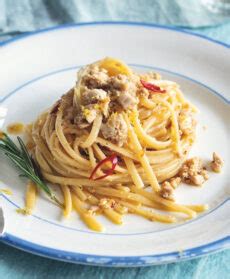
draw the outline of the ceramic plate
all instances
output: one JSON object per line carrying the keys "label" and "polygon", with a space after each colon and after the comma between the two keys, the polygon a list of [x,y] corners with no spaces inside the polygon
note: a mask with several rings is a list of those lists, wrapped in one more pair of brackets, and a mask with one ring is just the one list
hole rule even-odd
{"label": "ceramic plate", "polygon": [[230,162],[229,132],[230,114],[229,104],[230,94],[229,87],[230,55],[228,46],[203,37],[194,35],[171,28],[145,24],[123,23],[90,23],[86,24],[65,26],[41,31],[3,43],[0,50],[0,129],[4,129],[8,124],[17,121],[28,123],[35,119],[40,112],[47,108],[65,92],[74,85],[77,71],[81,66],[108,56],[119,58],[125,61],[137,71],[143,72],[151,70],[161,73],[163,77],[178,82],[187,98],[191,100],[200,110],[197,142],[194,147],[191,155],[198,155],[206,160],[210,160],[214,150],[223,157],[225,164],[223,174],[211,174],[209,180],[201,187],[180,186],[176,193],[178,202],[186,204],[209,203],[210,209],[193,220],[173,225],[151,222],[131,215],[125,216],[123,226],[116,226],[99,216],[106,229],[104,233],[97,233],[89,231],[74,212],[69,220],[62,220],[61,212],[44,198],[39,198],[35,212],[31,217],[25,217],[16,213],[16,209],[24,204],[25,181],[18,178],[16,171],[1,154],[0,161],[0,188],[11,188],[13,196],[0,195],[0,203],[4,210],[6,219],[6,231],[1,241],[32,253],[65,261],[86,264],[110,266],[140,266],[173,262],[185,259],[189,259],[226,248],[229,244],[229,233],[230,229],[229,216],[230,204],[229,200]]}

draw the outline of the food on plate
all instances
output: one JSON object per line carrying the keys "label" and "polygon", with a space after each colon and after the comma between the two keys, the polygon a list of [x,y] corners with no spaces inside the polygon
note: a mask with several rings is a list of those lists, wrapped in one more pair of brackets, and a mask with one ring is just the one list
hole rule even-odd
{"label": "food on plate", "polygon": [[213,171],[218,173],[221,172],[223,165],[224,162],[223,161],[221,157],[215,152],[213,152],[213,159],[211,163],[211,168]]}
{"label": "food on plate", "polygon": [[[207,205],[183,205],[176,203],[174,192],[181,182],[196,185],[202,185],[208,178],[208,173],[199,157],[188,159],[189,152],[195,142],[196,134],[196,109],[185,97],[177,83],[162,79],[160,75],[152,72],[141,74],[135,72],[122,61],[112,58],[106,58],[86,66],[79,71],[76,84],[49,109],[41,114],[33,123],[27,126],[27,146],[23,145],[19,138],[20,145],[23,153],[28,149],[32,157],[27,162],[34,173],[30,173],[33,183],[29,183],[26,199],[26,213],[31,213],[35,203],[37,194],[36,187],[36,179],[54,201],[61,205],[60,201],[54,196],[46,182],[60,187],[63,195],[63,208],[65,216],[69,216],[74,208],[78,212],[80,217],[90,229],[101,231],[104,227],[97,221],[96,214],[102,214],[116,224],[121,224],[123,214],[130,213],[140,215],[150,220],[168,223],[174,223],[178,219],[172,212],[178,212],[184,215],[186,220],[195,217],[197,213],[207,209]],[[219,172],[223,163],[220,157],[214,152],[212,166],[213,171]],[[168,211],[164,214],[157,210]]]}
{"label": "food on plate", "polygon": [[19,122],[15,123],[11,123],[11,124],[7,126],[7,131],[9,134],[16,135],[20,134],[24,132],[24,124]]}

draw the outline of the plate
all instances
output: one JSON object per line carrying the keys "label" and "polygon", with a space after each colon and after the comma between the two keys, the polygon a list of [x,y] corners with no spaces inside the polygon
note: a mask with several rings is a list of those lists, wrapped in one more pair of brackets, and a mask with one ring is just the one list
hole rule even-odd
{"label": "plate", "polygon": [[106,229],[104,233],[97,233],[89,231],[74,212],[69,220],[63,220],[59,209],[52,205],[44,198],[39,198],[34,215],[27,218],[16,213],[16,208],[22,207],[24,202],[25,182],[18,178],[16,171],[1,154],[0,161],[0,188],[11,188],[13,196],[1,195],[0,202],[6,217],[6,232],[1,241],[29,252],[60,260],[85,264],[109,266],[140,266],[173,262],[185,259],[189,259],[229,247],[229,233],[230,229],[229,216],[230,205],[229,200],[229,160],[230,156],[229,139],[229,121],[230,117],[229,100],[230,96],[229,89],[230,56],[228,46],[211,40],[172,28],[146,24],[124,23],[91,23],[76,25],[70,25],[44,30],[3,43],[0,50],[0,83],[1,87],[0,98],[0,129],[15,121],[28,123],[35,119],[40,112],[47,108],[60,96],[75,84],[77,70],[82,66],[107,56],[117,57],[125,61],[137,71],[143,72],[151,70],[161,73],[165,78],[178,82],[187,98],[191,100],[200,110],[199,117],[198,138],[191,155],[198,155],[206,160],[210,160],[213,151],[220,153],[226,163],[222,174],[213,174],[203,187],[181,186],[176,193],[178,202],[195,204],[206,203],[210,205],[209,211],[199,215],[196,219],[174,225],[155,223],[130,215],[124,217],[124,225],[116,226],[99,216]]}

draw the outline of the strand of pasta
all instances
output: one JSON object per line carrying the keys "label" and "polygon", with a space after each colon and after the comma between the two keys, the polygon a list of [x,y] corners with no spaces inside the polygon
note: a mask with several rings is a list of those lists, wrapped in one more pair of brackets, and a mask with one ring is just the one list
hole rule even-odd
{"label": "strand of pasta", "polygon": [[38,148],[38,146],[36,146],[35,149],[35,156],[36,160],[43,171],[45,171],[49,173],[52,173],[52,169],[51,168],[44,158],[40,152]]}
{"label": "strand of pasta", "polygon": [[[153,208],[165,211],[181,212],[181,208],[175,207],[174,208],[166,206],[155,201],[154,200],[151,192],[147,192],[147,190],[144,196],[142,192],[142,203],[144,206],[150,207],[154,207]],[[198,204],[194,205],[181,205],[188,208],[198,213],[201,212],[208,210],[208,205],[206,204]],[[131,188],[134,186],[129,187],[135,192],[135,188]],[[144,197],[147,199],[143,199]],[[137,193],[137,190],[136,191]]]}
{"label": "strand of pasta", "polygon": [[64,176],[66,175],[66,172],[73,177],[83,176],[84,177],[89,177],[90,173],[90,172],[85,171],[67,166],[64,164],[59,163],[51,154],[48,148],[42,140],[37,140],[37,142],[36,143],[39,148],[40,151],[48,164],[56,171],[60,174]]}
{"label": "strand of pasta", "polygon": [[81,147],[86,148],[90,147],[95,141],[99,133],[101,127],[102,119],[102,115],[100,114],[98,114],[95,119],[93,123],[93,124],[92,128],[88,137],[85,141],[81,143]]}
{"label": "strand of pasta", "polygon": [[71,212],[72,212],[72,198],[70,190],[68,186],[66,185],[61,185],[61,189],[63,193],[64,199],[64,206],[63,213],[66,218],[68,218],[69,217]]}
{"label": "strand of pasta", "polygon": [[92,147],[91,146],[88,148],[89,158],[91,165],[91,166],[93,170],[96,166],[96,161]]}
{"label": "strand of pasta", "polygon": [[166,223],[173,223],[175,222],[175,218],[172,217],[171,219],[162,217],[165,215],[161,215],[157,213],[142,209],[133,205],[129,203],[124,201],[120,201],[120,203],[128,207],[128,208],[132,210],[130,211],[144,217],[145,218],[151,221],[158,221]]}
{"label": "strand of pasta", "polygon": [[83,170],[89,169],[89,166],[88,168],[83,164],[80,162],[76,160],[75,160],[69,156],[63,151],[59,141],[57,137],[55,130],[51,136],[50,143],[50,148],[55,159],[60,162],[64,162],[67,165]]}
{"label": "strand of pasta", "polygon": [[[149,202],[143,197],[146,197],[149,201],[153,201],[152,207],[153,206],[154,208],[155,203],[166,206],[167,207],[173,211],[177,211],[185,214],[192,218],[196,216],[196,212],[190,209],[185,206],[177,204],[173,202],[160,197],[156,194],[147,192],[144,190],[133,186],[131,188],[135,193],[127,193],[126,192],[108,188],[106,187],[101,187],[99,186],[93,190],[95,192],[101,195],[111,196],[122,199],[125,199],[137,201],[144,204],[148,204],[149,206]],[[91,191],[90,187],[88,190]],[[137,194],[139,195],[135,194],[136,193],[139,193]]]}
{"label": "strand of pasta", "polygon": [[150,136],[146,133],[142,127],[138,118],[137,112],[136,111],[131,114],[131,117],[134,125],[134,129],[138,137],[146,146],[147,147],[153,148],[157,150],[166,148],[170,146],[171,145],[171,141],[161,142]]}
{"label": "strand of pasta", "polygon": [[35,184],[31,181],[30,180],[27,186],[26,197],[25,209],[27,214],[31,214],[35,206],[37,195],[37,188]]}
{"label": "strand of pasta", "polygon": [[87,160],[76,154],[76,153],[71,147],[67,141],[64,135],[63,130],[61,125],[62,121],[62,113],[60,109],[57,114],[56,122],[55,125],[56,133],[60,142],[62,146],[69,155],[74,159],[79,162],[80,162],[87,167],[91,166],[90,165],[90,162]]}
{"label": "strand of pasta", "polygon": [[177,98],[178,96],[179,101],[183,104],[188,104],[190,108],[191,108],[193,112],[198,112],[198,111],[197,107],[193,105],[193,104],[186,100],[185,99],[183,95],[183,94],[179,88],[176,88]]}
{"label": "strand of pasta", "polygon": [[[147,119],[148,120],[143,121],[143,130],[146,132],[151,128],[156,121],[156,117],[154,116],[152,116]],[[139,112],[139,116],[140,118],[140,114]]]}
{"label": "strand of pasta", "polygon": [[[122,200],[125,198],[126,199],[136,200],[140,202],[141,204],[142,197],[138,195],[131,193],[128,194],[122,191],[117,190],[113,189],[108,189],[104,187],[97,187],[95,190],[97,194],[109,196],[112,196],[118,198]],[[173,216],[167,215],[158,214],[158,213],[152,211],[152,216],[154,216],[154,219],[159,221],[162,222],[169,222],[167,223],[175,222],[176,219]],[[122,201],[121,202],[122,204]]]}
{"label": "strand of pasta", "polygon": [[158,96],[156,95],[154,95],[151,100],[144,99],[145,104],[148,104],[148,108],[150,108],[154,107],[156,103],[158,103],[162,104],[167,107],[171,114],[172,129],[171,130],[172,134],[172,138],[175,144],[175,151],[179,154],[181,154],[180,141],[180,137],[178,123],[177,118],[174,111],[169,103]]}
{"label": "strand of pasta", "polygon": [[[104,207],[105,208],[101,207],[101,210],[102,212],[105,216],[106,217],[112,222],[116,224],[121,225],[123,223],[122,218],[121,212],[116,212],[114,207],[114,209],[109,207],[108,208]],[[96,200],[96,204],[99,205],[99,199],[97,197],[93,196],[94,198],[94,199],[93,203],[94,205]]]}
{"label": "strand of pasta", "polygon": [[182,212],[186,214],[191,218],[193,218],[196,216],[196,212],[189,208],[185,206],[177,204],[171,201],[165,199],[161,197],[154,193],[150,193],[142,189],[137,188],[135,187],[131,187],[131,188],[133,191],[142,195],[153,201],[168,207],[170,209],[175,210],[179,212]]}
{"label": "strand of pasta", "polygon": [[135,166],[135,165],[132,160],[126,157],[123,158],[129,173],[132,178],[133,181],[136,186],[136,187],[141,188],[145,187],[144,186],[144,184]]}
{"label": "strand of pasta", "polygon": [[76,193],[76,194],[80,200],[84,202],[85,201],[87,200],[87,196],[84,191],[83,191],[81,186],[76,186],[78,187],[74,186],[76,187],[71,187],[72,192]]}
{"label": "strand of pasta", "polygon": [[96,139],[96,143],[100,143],[99,144],[112,150],[119,154],[130,158],[134,160],[136,160],[135,154],[133,154],[133,152],[126,148],[120,147],[119,147],[116,145],[107,140],[103,139],[99,137]]}
{"label": "strand of pasta", "polygon": [[[107,207],[109,208],[101,208],[102,212],[105,216],[106,217],[111,221],[116,224],[122,224],[122,218],[121,214],[117,213],[114,209]],[[79,188],[78,187],[79,191],[77,192],[76,192],[78,196],[82,201],[87,201],[91,204],[99,206],[99,202],[98,198],[91,194],[90,196],[85,194],[86,193]],[[76,188],[73,188],[73,192],[74,191],[78,188],[74,187]],[[84,197],[84,200],[83,198],[81,199],[81,197]]]}
{"label": "strand of pasta", "polygon": [[128,127],[129,131],[129,138],[135,147],[137,154],[137,156],[145,171],[147,176],[149,179],[150,183],[153,188],[154,191],[158,192],[160,189],[160,187],[156,177],[151,167],[147,157],[145,153],[143,153],[143,151],[136,134],[135,133],[133,127],[130,125],[128,117],[125,113],[124,116],[124,118]]}
{"label": "strand of pasta", "polygon": [[[115,145],[110,142],[99,137],[96,140],[96,142],[103,146],[108,148],[121,155],[125,157],[127,157],[135,161],[137,161],[137,159],[135,155],[132,151],[127,148],[119,147]],[[147,150],[146,153],[151,161],[151,163],[162,161],[162,163],[166,160],[170,161],[171,156],[172,157],[175,157],[175,155],[172,151],[172,148],[166,148],[168,149],[161,150],[157,150],[151,151]],[[182,149],[186,149],[186,141],[182,141],[181,144]]]}
{"label": "strand of pasta", "polygon": [[83,222],[91,229],[95,231],[99,231],[99,232],[103,231],[104,228],[103,227],[92,215],[90,215],[84,207],[83,203],[73,192],[72,194],[72,200],[74,209],[78,212],[79,215]]}
{"label": "strand of pasta", "polygon": [[[94,186],[98,184],[92,183],[92,180],[87,179],[88,176],[89,178],[90,173],[85,173],[83,177],[74,174],[74,172],[69,171],[69,175],[70,174],[72,173],[72,177],[67,177],[66,172],[62,178],[60,175],[51,175],[51,173],[44,170],[44,174],[50,182],[61,184],[65,184],[67,180],[69,182],[66,184],[75,185],[86,185]],[[160,181],[164,181],[164,180],[173,176],[177,173],[183,161],[178,159],[178,160],[173,161],[167,166],[166,164],[166,168],[162,169],[156,170],[157,179]],[[100,181],[101,185],[105,184],[106,185],[111,184],[111,185],[119,183],[131,183],[132,179],[129,177],[128,173],[124,173],[122,174],[114,174]],[[138,171],[141,176],[144,183],[147,184],[151,183],[151,181],[148,177],[144,176],[145,170],[146,169],[142,169],[138,168]]]}

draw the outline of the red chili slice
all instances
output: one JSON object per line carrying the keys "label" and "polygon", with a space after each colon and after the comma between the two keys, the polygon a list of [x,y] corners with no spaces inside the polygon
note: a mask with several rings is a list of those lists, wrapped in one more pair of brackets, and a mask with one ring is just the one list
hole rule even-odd
{"label": "red chili slice", "polygon": [[163,90],[158,86],[151,83],[149,83],[143,80],[140,80],[142,85],[144,85],[142,86],[149,90],[156,93],[166,93],[166,90]]}
{"label": "red chili slice", "polygon": [[[115,169],[118,162],[118,158],[116,154],[111,155],[110,157],[106,157],[106,158],[99,162],[93,170],[89,178],[89,179],[94,180],[100,180],[110,175],[112,175]],[[95,178],[94,177],[94,176],[99,168],[104,164],[108,163],[106,162],[111,162],[112,165],[110,169],[105,171],[105,174],[99,177]]]}

